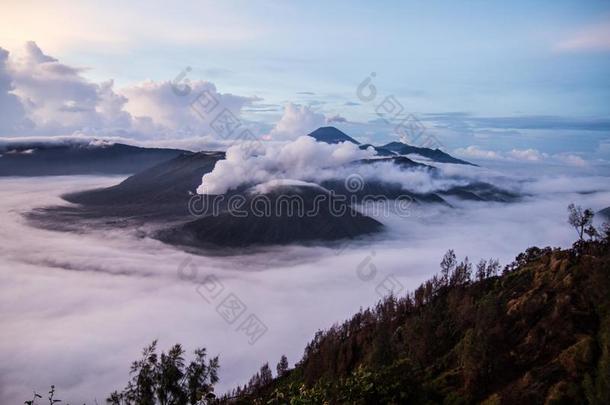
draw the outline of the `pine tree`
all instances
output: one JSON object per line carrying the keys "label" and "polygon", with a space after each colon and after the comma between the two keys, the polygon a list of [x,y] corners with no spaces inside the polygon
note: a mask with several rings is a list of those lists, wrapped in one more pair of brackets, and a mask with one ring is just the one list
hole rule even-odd
{"label": "pine tree", "polygon": [[261,385],[265,385],[269,383],[273,380],[273,377],[271,369],[268,363],[266,363],[261,367],[260,372],[260,381]]}
{"label": "pine tree", "polygon": [[457,263],[455,252],[450,248],[445,254],[440,264],[441,270],[441,280],[444,286],[447,286],[449,282],[449,278],[452,271],[454,270]]}
{"label": "pine tree", "polygon": [[286,374],[287,371],[289,366],[287,357],[284,355],[282,355],[276,367],[277,373],[277,378],[281,377]]}

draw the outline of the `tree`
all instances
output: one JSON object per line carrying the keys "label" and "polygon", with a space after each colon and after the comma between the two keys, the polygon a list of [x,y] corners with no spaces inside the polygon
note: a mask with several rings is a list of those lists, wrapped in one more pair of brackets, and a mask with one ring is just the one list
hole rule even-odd
{"label": "tree", "polygon": [[603,222],[601,230],[603,239],[607,242],[606,243],[610,242],[610,222]]}
{"label": "tree", "polygon": [[260,372],[260,382],[262,386],[269,384],[273,379],[272,371],[271,370],[268,363],[266,363],[261,367]]}
{"label": "tree", "polygon": [[500,263],[498,259],[489,259],[487,263],[486,274],[486,278],[495,277],[498,273],[500,269]]}
{"label": "tree", "polygon": [[281,377],[286,374],[287,371],[289,366],[287,357],[284,355],[282,355],[276,367],[277,373],[278,378]]}
{"label": "tree", "polygon": [[106,402],[113,405],[151,405],[155,404],[168,405],[194,405],[208,399],[214,398],[213,387],[218,381],[217,373],[219,368],[218,356],[206,361],[206,352],[204,348],[195,350],[195,357],[187,367],[184,358],[184,351],[181,345],[176,344],[166,353],[157,354],[157,340],[143,350],[142,358],[132,363],[130,373],[132,377],[124,390],[113,392]]}
{"label": "tree", "polygon": [[583,210],[581,206],[575,206],[572,202],[568,207],[569,216],[568,221],[569,224],[574,227],[578,234],[580,242],[583,240],[583,236],[586,232],[590,238],[593,238],[590,228],[594,229],[592,226],[592,221],[594,214],[593,210],[587,208]]}
{"label": "tree", "polygon": [[190,404],[196,404],[199,399],[203,397],[209,397],[213,390],[213,386],[219,381],[218,374],[219,364],[218,357],[215,357],[209,360],[206,365],[206,348],[200,348],[195,350],[195,358],[189,365],[186,372],[187,382],[187,390],[188,400]]}
{"label": "tree", "polygon": [[485,279],[487,276],[487,261],[483,259],[481,259],[477,265],[476,267],[476,271],[475,276],[477,281],[481,281]]}
{"label": "tree", "polygon": [[460,285],[465,285],[469,283],[471,279],[472,269],[472,265],[469,261],[468,257],[465,258],[460,264],[456,266],[450,276],[449,285],[453,286]]}
{"label": "tree", "polygon": [[450,248],[445,254],[440,264],[441,270],[441,275],[442,281],[446,287],[449,281],[449,276],[456,266],[457,262],[456,256],[454,251]]}

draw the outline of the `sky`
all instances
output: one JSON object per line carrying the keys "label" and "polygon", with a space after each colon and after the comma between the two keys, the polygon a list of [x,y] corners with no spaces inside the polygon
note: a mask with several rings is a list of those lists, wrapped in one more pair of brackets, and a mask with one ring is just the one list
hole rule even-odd
{"label": "sky", "polygon": [[[610,156],[610,28],[610,1],[468,2],[325,2],[233,1],[227,2],[185,1],[172,5],[162,2],[54,2],[52,6],[42,2],[4,0],[0,6],[0,100],[0,137],[79,135],[126,138],[133,141],[197,148],[217,148],[225,141],[210,129],[210,122],[189,111],[189,105],[203,89],[212,89],[220,99],[256,136],[269,136],[281,121],[286,133],[295,138],[320,125],[333,124],[363,142],[384,143],[396,139],[394,122],[386,122],[378,115],[381,103],[389,96],[400,103],[402,115],[413,114],[446,150],[475,159],[523,155],[574,156],[596,164],[605,164]],[[378,93],[373,101],[363,101],[358,95],[359,85],[368,77]],[[172,91],[171,82],[190,85],[193,91],[183,98]]]}

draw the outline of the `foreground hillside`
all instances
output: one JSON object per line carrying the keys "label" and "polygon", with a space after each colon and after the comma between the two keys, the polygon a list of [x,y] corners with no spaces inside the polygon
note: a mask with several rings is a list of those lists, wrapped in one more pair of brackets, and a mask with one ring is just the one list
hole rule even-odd
{"label": "foreground hillside", "polygon": [[480,263],[475,270],[467,261],[457,264],[450,252],[443,261],[444,273],[423,285],[412,294],[399,299],[389,297],[372,310],[361,311],[350,320],[325,332],[319,332],[305,350],[304,356],[294,369],[282,372],[280,377],[271,380],[268,366],[252,378],[248,387],[241,388],[222,400],[226,403],[297,404],[323,404],[484,403],[488,404],[573,403],[610,404],[610,255],[607,242],[579,242],[576,249],[567,250],[530,248],[505,269],[502,275],[497,275],[497,262]]}

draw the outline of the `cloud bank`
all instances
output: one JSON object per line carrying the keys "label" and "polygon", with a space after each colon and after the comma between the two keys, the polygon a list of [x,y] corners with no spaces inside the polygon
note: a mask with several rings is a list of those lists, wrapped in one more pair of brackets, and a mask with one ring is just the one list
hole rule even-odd
{"label": "cloud bank", "polygon": [[28,42],[21,56],[13,56],[0,47],[0,114],[3,118],[0,124],[0,136],[34,136],[83,135],[132,138],[137,140],[198,137],[217,137],[210,125],[215,116],[199,113],[191,106],[195,99],[204,93],[218,104],[218,111],[227,109],[238,118],[243,107],[252,103],[254,98],[220,93],[212,82],[196,80],[183,81],[180,86],[188,85],[189,92],[182,93],[176,90],[178,84],[171,81],[147,81],[121,89],[116,89],[112,80],[99,83],[92,82],[83,76],[84,69],[73,67],[62,63],[57,59],[44,53],[34,42]]}
{"label": "cloud bank", "polygon": [[455,154],[462,157],[486,160],[493,160],[519,162],[540,163],[549,163],[562,164],[574,167],[585,167],[589,165],[582,157],[575,154],[567,153],[563,153],[550,155],[532,148],[526,149],[515,149],[505,152],[495,151],[483,149],[475,145],[472,145],[465,148],[459,148],[454,151]]}
{"label": "cloud bank", "polygon": [[324,125],[326,121],[325,116],[312,110],[309,106],[297,105],[289,102],[284,109],[283,115],[269,134],[270,138],[276,140],[285,140],[294,139],[301,136],[306,135],[316,129]]}
{"label": "cloud bank", "polygon": [[[54,383],[65,403],[102,403],[110,392],[125,385],[130,362],[138,358],[141,348],[157,337],[163,350],[180,341],[190,353],[195,347],[206,346],[211,355],[220,354],[220,392],[244,383],[266,361],[274,362],[286,353],[291,365],[302,357],[304,347],[318,329],[326,328],[380,299],[375,286],[391,274],[407,289],[412,289],[438,271],[438,264],[446,249],[453,248],[461,258],[467,254],[473,262],[493,256],[506,265],[516,254],[531,245],[569,246],[576,237],[566,222],[566,205],[572,202],[597,209],[610,205],[609,177],[544,176],[527,184],[531,196],[515,204],[465,202],[454,209],[432,207],[417,218],[383,218],[388,230],[381,238],[351,243],[340,251],[327,247],[286,246],[233,257],[191,255],[125,229],[99,228],[74,234],[31,228],[20,214],[40,206],[62,203],[59,194],[89,187],[100,187],[118,183],[122,178],[79,177],[0,179],[0,205],[2,218],[0,253],[0,310],[3,332],[0,336],[0,403],[21,403],[30,397],[32,389],[42,392]],[[268,332],[253,346],[215,311],[215,303],[208,303],[195,291],[196,283],[212,273],[268,326]],[[199,272],[193,280],[186,280],[176,271],[186,258],[192,260]],[[357,277],[357,268],[364,263],[373,263],[379,275],[367,283]]]}

